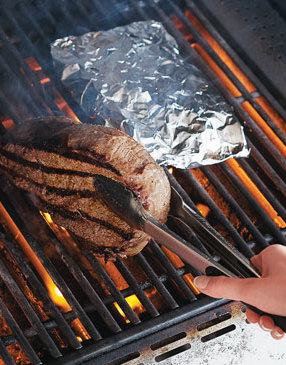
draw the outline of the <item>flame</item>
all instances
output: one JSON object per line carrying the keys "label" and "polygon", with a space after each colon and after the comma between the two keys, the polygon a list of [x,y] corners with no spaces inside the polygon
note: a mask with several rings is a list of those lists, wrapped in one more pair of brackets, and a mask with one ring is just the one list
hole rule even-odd
{"label": "flame", "polygon": [[[163,246],[161,248],[164,252],[173,265],[176,269],[179,268],[183,267],[184,265],[183,261],[181,260],[179,256],[174,253],[167,248]],[[186,283],[190,288],[193,292],[193,293],[197,295],[200,293],[198,289],[196,287],[193,282],[194,278],[192,274],[189,273],[182,276]]]}
{"label": "flame", "polygon": [[[211,35],[194,15],[188,10],[184,13],[188,19],[196,28],[220,58],[228,67],[250,93],[256,91],[256,88],[239,68],[227,53]],[[280,228],[284,228],[286,224],[283,220],[242,168],[237,161],[231,159],[226,162],[229,166],[236,174],[248,190],[256,199],[271,218]],[[217,77],[233,96],[237,97],[242,96],[240,92],[232,82],[204,49],[202,46],[196,43],[192,43],[191,46],[194,47],[197,52],[214,73]],[[245,110],[272,142],[285,158],[286,156],[286,147],[280,139],[268,125],[265,121],[253,107],[249,102],[246,101],[241,104]],[[257,97],[256,100],[281,129],[285,131],[285,124],[281,117],[273,109],[263,97]],[[185,34],[187,28],[176,18],[175,25]]]}
{"label": "flame", "polygon": [[[131,307],[136,314],[144,313],[145,309],[141,303],[136,295],[132,295],[130,296],[125,298],[130,307]],[[126,323],[130,323],[130,321],[125,314],[117,302],[114,302],[114,305],[119,313],[124,319]]]}
{"label": "flame", "polygon": [[222,70],[213,60],[205,50],[199,44],[195,43],[191,45],[198,53],[205,62],[224,86],[225,86],[232,96],[236,97],[240,97],[241,93],[234,84]]}
{"label": "flame", "polygon": [[14,128],[15,125],[12,119],[9,119],[2,121],[2,124],[5,129],[10,129]]}
{"label": "flame", "polygon": [[[3,225],[11,232],[17,242],[22,248],[28,258],[33,265],[45,284],[49,295],[53,302],[58,306],[65,312],[71,311],[71,308],[65,299],[61,292],[52,279],[46,270],[37,256],[32,249],[29,244],[16,225],[0,201],[0,220]],[[89,335],[81,323],[79,319],[75,319],[71,324],[75,331],[79,333],[84,340],[90,339]]]}
{"label": "flame", "polygon": [[185,15],[194,26],[200,33],[222,60],[228,67],[236,77],[237,77],[247,90],[250,93],[256,90],[256,88],[247,77],[240,69],[231,58],[227,53],[221,46],[211,35],[205,28],[199,20],[192,14],[190,10],[186,10]]}
{"label": "flame", "polygon": [[[227,53],[203,26],[195,16],[188,10],[186,12],[186,16],[201,34],[220,58],[240,81],[244,85],[248,92],[256,91],[255,87],[246,76],[238,67]],[[243,102],[242,106],[256,123],[263,131],[286,159],[286,146],[267,124],[255,109],[251,105],[249,102]],[[200,45],[194,43],[192,45],[203,59],[233,96],[237,97],[242,96],[240,92],[226,75]],[[274,120],[279,127],[283,130],[285,130],[285,124],[282,119],[269,105],[264,98],[260,97],[255,99],[259,102],[270,117],[274,117]]]}
{"label": "flame", "polygon": [[[49,213],[41,212],[42,215],[53,231],[56,235],[61,241],[68,240],[66,243],[73,246],[75,250],[79,253],[78,247],[74,241],[70,236],[64,227],[60,227],[55,224],[52,219]],[[104,259],[98,258],[98,259],[104,267],[106,271],[110,277],[115,283],[118,289],[121,290],[128,288],[128,283],[124,279],[114,264],[111,262],[104,263]],[[134,311],[135,313],[139,314],[145,311],[145,309],[135,294],[125,298],[127,302]],[[115,307],[126,323],[131,323],[117,302],[114,302]],[[101,283],[106,293],[110,294],[109,292],[102,282]],[[85,261],[85,265],[88,264],[83,257],[81,258]],[[59,290],[56,294],[61,294]]]}
{"label": "flame", "polygon": [[268,137],[285,158],[286,158],[286,147],[285,145],[275,133],[267,124],[264,120],[259,114],[252,106],[249,102],[246,101],[242,103],[243,107],[251,117],[256,123],[263,131]]}
{"label": "flame", "polygon": [[[18,242],[29,259],[33,264],[35,268],[43,280],[49,292],[49,293],[53,294],[56,301],[55,303],[60,306],[65,300],[59,290],[56,286],[40,261],[24,237],[0,201],[0,219],[2,224],[8,228],[15,238],[16,241]],[[68,306],[68,302],[65,302],[65,305]],[[57,295],[58,291],[61,295]]]}
{"label": "flame", "polygon": [[174,169],[172,168],[174,167],[169,167],[168,170],[170,174],[173,174]]}
{"label": "flame", "polygon": [[210,209],[207,205],[200,203],[199,202],[196,206],[197,208],[200,212],[205,218],[207,217],[210,211]]}
{"label": "flame", "polygon": [[80,121],[76,114],[74,113],[65,100],[58,91],[54,88],[53,89],[54,93],[56,96],[55,100],[54,100],[56,105],[58,106],[60,110],[64,112],[68,117],[72,118],[78,122],[79,124],[80,122]]}
{"label": "flame", "polygon": [[47,77],[40,80],[41,85],[42,84],[45,84],[51,82],[51,79]]}
{"label": "flame", "polygon": [[270,117],[285,134],[286,134],[286,124],[283,118],[279,116],[279,115],[272,107],[264,97],[260,96],[261,97],[257,97],[256,100],[265,111]]}
{"label": "flame", "polygon": [[277,225],[280,228],[285,228],[286,224],[282,218],[280,217],[276,211],[264,196],[253,182],[246,173],[236,160],[232,159],[230,159],[226,161],[226,163],[235,173],[244,185],[251,193],[271,218]]}
{"label": "flame", "polygon": [[[54,86],[51,87],[52,91],[55,97],[54,100],[55,104],[57,105],[59,109],[65,113],[65,115],[74,119],[78,122],[80,123],[80,121],[76,114],[73,111],[62,96]],[[51,80],[49,77],[45,76],[40,65],[34,57],[30,57],[25,59],[26,62],[31,69],[35,72],[38,77],[41,84],[46,84],[51,82]],[[23,69],[22,72],[24,73]]]}

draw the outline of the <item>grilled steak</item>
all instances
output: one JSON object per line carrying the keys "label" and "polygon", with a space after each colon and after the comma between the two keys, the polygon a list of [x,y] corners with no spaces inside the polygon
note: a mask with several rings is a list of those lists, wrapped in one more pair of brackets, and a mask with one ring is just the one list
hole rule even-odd
{"label": "grilled steak", "polygon": [[55,223],[65,227],[83,249],[91,250],[98,256],[110,257],[132,255],[138,253],[147,243],[150,237],[144,233],[133,229],[119,218],[100,201],[96,197],[95,190],[96,176],[100,174],[123,183],[138,195],[144,207],[160,222],[165,222],[169,210],[170,188],[166,175],[144,148],[127,135],[115,129],[87,124],[79,124],[67,118],[51,117],[27,121],[8,132],[0,140],[0,168],[16,186],[34,195],[39,208],[50,213]]}

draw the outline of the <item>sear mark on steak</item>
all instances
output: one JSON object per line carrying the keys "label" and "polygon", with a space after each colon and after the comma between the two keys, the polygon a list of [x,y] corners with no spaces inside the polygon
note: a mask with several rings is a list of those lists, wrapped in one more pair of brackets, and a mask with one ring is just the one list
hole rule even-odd
{"label": "sear mark on steak", "polygon": [[64,226],[76,240],[83,249],[91,250],[98,256],[113,258],[117,256],[123,257],[136,254],[148,243],[150,237],[143,232],[132,229],[129,225],[114,214],[106,205],[96,198],[95,188],[96,176],[101,175],[119,181],[138,195],[145,209],[149,211],[159,222],[165,222],[168,214],[170,198],[170,188],[168,180],[164,172],[141,145],[125,134],[115,129],[87,124],[78,124],[67,118],[55,117],[26,121],[6,133],[0,140],[0,170],[5,173],[16,186],[34,195],[40,207],[51,214],[55,223]]}

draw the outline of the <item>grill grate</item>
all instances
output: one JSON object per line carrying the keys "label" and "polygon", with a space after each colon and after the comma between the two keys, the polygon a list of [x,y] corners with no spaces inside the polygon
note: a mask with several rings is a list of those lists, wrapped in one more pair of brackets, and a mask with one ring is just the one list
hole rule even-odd
{"label": "grill grate", "polygon": [[[169,179],[190,206],[197,210],[196,203],[205,203],[210,209],[208,220],[230,240],[248,257],[273,243],[285,244],[286,210],[281,203],[286,196],[285,173],[285,131],[274,112],[265,108],[261,101],[267,99],[281,115],[285,116],[284,110],[214,28],[193,1],[119,1],[100,3],[96,0],[73,1],[23,2],[2,6],[0,17],[0,64],[1,76],[0,103],[3,111],[1,129],[28,118],[53,115],[68,115],[90,123],[101,123],[100,118],[89,118],[57,81],[49,52],[49,44],[55,39],[71,33],[77,34],[122,25],[132,21],[152,18],[161,21],[178,42],[186,59],[198,65],[221,91],[245,125],[248,143],[251,148],[251,156],[248,160],[230,161],[211,167],[204,167],[199,170],[167,172]],[[133,259],[124,260],[118,259],[111,265],[126,285],[119,285],[110,271],[110,267],[88,253],[76,260],[65,245],[66,237],[52,230],[23,194],[14,188],[1,176],[0,198],[3,205],[0,211],[0,222],[3,226],[0,241],[35,296],[41,300],[48,317],[46,321],[41,320],[11,270],[11,264],[5,255],[0,254],[1,286],[8,289],[20,305],[32,327],[21,328],[5,300],[0,298],[0,311],[12,333],[1,337],[0,354],[4,363],[15,363],[6,347],[18,343],[33,365],[42,361],[65,364],[83,362],[95,357],[103,364],[105,359],[99,356],[200,314],[221,306],[228,301],[208,298],[198,294],[192,283],[192,278],[199,273],[153,241]],[[40,276],[28,259],[27,251],[20,249],[19,239],[26,240],[51,279],[65,298],[69,309],[63,314],[50,297]],[[196,236],[170,220],[170,225],[207,254],[207,250]],[[210,37],[214,38],[233,60],[232,64],[227,63],[218,51]],[[127,299],[135,294],[144,309],[137,312]],[[45,349],[43,359],[34,348],[33,338],[37,338]],[[57,259],[51,258],[45,252],[47,244],[57,253]],[[141,271],[140,278],[133,271],[134,264]],[[233,67],[234,62],[241,69],[240,73]],[[232,213],[226,215],[225,203]],[[244,209],[243,201],[248,201],[248,209]],[[210,57],[220,70],[209,62]],[[123,313],[119,314],[115,301]],[[51,360],[62,356],[62,360]],[[153,298],[150,291],[156,292]]]}

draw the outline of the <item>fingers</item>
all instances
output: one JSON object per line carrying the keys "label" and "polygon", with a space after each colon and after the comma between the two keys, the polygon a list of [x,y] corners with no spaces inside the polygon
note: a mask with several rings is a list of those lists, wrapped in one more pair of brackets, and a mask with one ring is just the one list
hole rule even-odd
{"label": "fingers", "polygon": [[282,329],[275,325],[273,319],[267,316],[261,316],[259,319],[258,323],[262,330],[263,330],[270,333],[273,338],[277,340],[281,339],[284,337],[284,333]]}
{"label": "fingers", "polygon": [[284,337],[284,333],[283,330],[275,325],[273,321],[270,317],[267,316],[263,316],[261,318],[258,314],[251,310],[252,309],[247,308],[246,310],[246,314],[248,322],[253,323],[258,323],[261,328],[262,329],[267,332],[270,332],[271,336],[276,340],[282,339]]}
{"label": "fingers", "polygon": [[275,326],[274,322],[272,318],[268,316],[261,316],[259,319],[258,323],[262,330],[269,332],[273,331]]}
{"label": "fingers", "polygon": [[250,259],[253,265],[258,269],[261,274],[262,272],[262,255],[260,254],[255,256],[254,256]]}
{"label": "fingers", "polygon": [[247,320],[251,323],[258,323],[259,319],[260,319],[260,315],[248,308],[246,308],[246,312]]}
{"label": "fingers", "polygon": [[195,278],[194,283],[200,291],[210,296],[217,298],[226,298],[234,300],[241,300],[249,303],[249,294],[251,297],[251,287],[254,287],[257,279],[237,279],[221,276],[215,277],[201,276]]}
{"label": "fingers", "polygon": [[255,278],[235,279],[222,276],[214,277],[203,276],[195,278],[194,283],[201,292],[216,298],[226,298],[241,301],[251,305],[267,313],[275,314],[279,315],[286,316],[286,304],[285,300],[286,296],[286,280],[283,278]]}
{"label": "fingers", "polygon": [[286,247],[278,244],[275,244],[270,246],[265,249],[260,253],[252,258],[251,261],[260,271],[262,273],[262,277],[275,276],[280,276],[285,270],[286,251]]}
{"label": "fingers", "polygon": [[274,339],[278,340],[283,338],[285,334],[284,333],[279,327],[275,326],[273,330],[271,331],[271,335]]}

